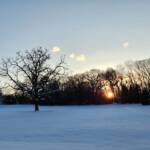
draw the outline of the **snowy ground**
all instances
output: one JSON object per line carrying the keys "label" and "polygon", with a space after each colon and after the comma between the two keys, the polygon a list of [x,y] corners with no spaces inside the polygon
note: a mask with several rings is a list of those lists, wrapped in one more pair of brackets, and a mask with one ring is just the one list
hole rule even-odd
{"label": "snowy ground", "polygon": [[0,105],[0,150],[150,150],[150,106],[134,105],[115,105],[93,106],[65,106],[41,107],[41,111],[36,113],[33,110],[33,106],[20,106],[16,105],[8,106],[4,106]]}

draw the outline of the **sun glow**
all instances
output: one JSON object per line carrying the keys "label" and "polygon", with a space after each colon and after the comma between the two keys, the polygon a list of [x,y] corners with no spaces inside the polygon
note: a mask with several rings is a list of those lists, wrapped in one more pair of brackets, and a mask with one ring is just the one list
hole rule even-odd
{"label": "sun glow", "polygon": [[107,91],[106,95],[108,99],[110,99],[114,98],[114,96],[113,92],[109,91]]}
{"label": "sun glow", "polygon": [[106,98],[110,100],[114,98],[115,97],[114,94],[109,86],[107,86],[102,90],[104,90],[104,94]]}

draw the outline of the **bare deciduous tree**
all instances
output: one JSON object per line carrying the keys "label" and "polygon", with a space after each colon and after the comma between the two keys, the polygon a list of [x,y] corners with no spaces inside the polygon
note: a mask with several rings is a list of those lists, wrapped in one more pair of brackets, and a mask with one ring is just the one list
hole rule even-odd
{"label": "bare deciduous tree", "polygon": [[12,58],[2,59],[2,65],[0,69],[0,75],[9,79],[9,85],[10,86],[16,91],[18,91],[31,97],[34,102],[35,106],[35,111],[39,111],[39,100],[41,96],[41,94],[49,92],[47,87],[49,84],[53,79],[55,80],[59,78],[65,71],[64,62],[64,58],[61,58],[59,63],[54,66],[50,63],[50,54],[49,54],[47,49],[44,49],[40,47],[41,48],[35,49],[30,50],[32,51],[27,50],[23,53],[18,52],[15,58]]}
{"label": "bare deciduous tree", "polygon": [[94,95],[98,93],[98,89],[99,91],[104,85],[102,81],[104,80],[104,73],[101,71],[97,69],[94,69],[90,70],[91,71],[85,73],[85,77]]}

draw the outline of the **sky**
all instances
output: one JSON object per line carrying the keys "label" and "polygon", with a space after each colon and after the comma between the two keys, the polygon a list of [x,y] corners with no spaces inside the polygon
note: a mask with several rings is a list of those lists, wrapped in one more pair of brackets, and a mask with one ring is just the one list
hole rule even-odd
{"label": "sky", "polygon": [[150,16],[149,18],[150,10],[149,8],[150,4],[150,0],[0,0],[0,58],[10,57],[15,56],[16,51],[23,51],[27,49],[37,48],[41,46],[48,49],[52,57],[53,62],[58,62],[60,55],[65,55],[66,62],[71,71],[76,73],[79,72],[83,72],[93,68],[104,69],[108,67],[113,67],[126,61],[131,60],[140,60],[150,57]]}

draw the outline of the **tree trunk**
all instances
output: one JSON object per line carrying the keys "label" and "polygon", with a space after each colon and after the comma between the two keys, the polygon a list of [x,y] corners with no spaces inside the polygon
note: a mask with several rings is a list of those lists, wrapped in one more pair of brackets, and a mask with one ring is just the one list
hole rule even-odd
{"label": "tree trunk", "polygon": [[35,112],[39,111],[39,103],[38,99],[35,99]]}
{"label": "tree trunk", "polygon": [[112,102],[115,103],[115,98],[116,96],[115,91],[113,85],[110,86],[111,90],[111,91],[113,94]]}

